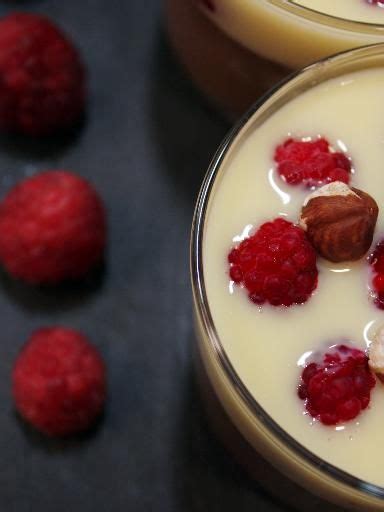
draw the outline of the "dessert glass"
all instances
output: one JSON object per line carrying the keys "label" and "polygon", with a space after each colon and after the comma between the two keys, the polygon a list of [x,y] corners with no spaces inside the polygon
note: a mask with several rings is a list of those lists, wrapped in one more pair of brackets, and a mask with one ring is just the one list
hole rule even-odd
{"label": "dessert glass", "polygon": [[[207,297],[204,274],[203,247],[209,202],[214,185],[220,180],[225,168],[224,163],[231,158],[231,153],[251,131],[255,131],[278,110],[302,93],[327,80],[356,71],[384,67],[384,44],[377,44],[352,50],[316,63],[297,73],[289,80],[260,100],[241,120],[224,141],[215,156],[209,168],[200,192],[193,221],[191,245],[191,271],[198,353],[202,386],[208,408],[208,415],[213,421],[214,428],[225,441],[230,443],[229,448],[248,468],[252,468],[252,458],[256,460],[259,453],[276,468],[300,485],[321,497],[344,507],[359,510],[384,511],[384,488],[359,479],[332,465],[310,451],[289,435],[284,429],[284,425],[276,423],[261,406],[247,388],[231,362],[217,333]],[[238,450],[238,442],[244,445]]]}
{"label": "dessert glass", "polygon": [[367,23],[340,18],[321,13],[287,0],[166,0],[166,13],[168,33],[173,46],[195,84],[221,109],[231,116],[244,112],[260,95],[291,72],[327,56],[352,48],[384,41],[384,11],[380,12],[383,24]]}

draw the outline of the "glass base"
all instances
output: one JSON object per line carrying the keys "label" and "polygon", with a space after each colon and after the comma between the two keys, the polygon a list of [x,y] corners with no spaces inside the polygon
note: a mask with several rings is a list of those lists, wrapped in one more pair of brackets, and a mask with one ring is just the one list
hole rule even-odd
{"label": "glass base", "polygon": [[167,28],[170,40],[179,58],[193,81],[202,92],[230,117],[236,117],[243,113],[263,94],[274,85],[288,75],[291,70],[260,57],[245,48],[227,36],[199,11],[195,0],[166,0],[166,12]]}
{"label": "glass base", "polygon": [[331,512],[342,512],[346,510],[310,493],[290,480],[276,469],[259,454],[254,449],[243,437],[229,418],[216,395],[208,377],[200,356],[196,349],[196,372],[198,384],[209,423],[214,433],[237,463],[244,469],[249,476],[253,479],[275,499],[287,505],[300,512],[320,512],[324,511]]}

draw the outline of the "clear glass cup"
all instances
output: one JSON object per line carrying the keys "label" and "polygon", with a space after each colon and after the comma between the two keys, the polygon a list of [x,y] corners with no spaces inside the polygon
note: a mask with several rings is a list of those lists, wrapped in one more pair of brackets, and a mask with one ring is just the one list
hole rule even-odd
{"label": "clear glass cup", "polygon": [[[212,395],[225,413],[219,417],[213,412],[212,397],[208,400],[208,415],[214,419],[215,428],[221,430],[220,423],[225,416],[241,439],[249,446],[246,465],[251,465],[250,459],[260,454],[277,469],[300,485],[319,496],[344,507],[367,511],[384,511],[384,488],[362,481],[331,465],[309,451],[284,431],[283,427],[275,422],[258,403],[245,386],[232,364],[217,334],[209,306],[205,287],[203,254],[202,250],[207,210],[213,187],[220,179],[225,168],[222,164],[242,140],[252,131],[256,130],[275,112],[299,94],[324,81],[350,72],[371,68],[384,67],[384,43],[352,50],[320,61],[295,74],[292,78],[262,98],[239,122],[220,146],[208,170],[199,195],[193,221],[191,243],[191,272],[196,330],[203,392]],[[234,436],[224,436],[229,443],[234,442]],[[231,452],[236,453],[236,448],[229,446]]]}
{"label": "clear glass cup", "polygon": [[264,92],[291,72],[320,59],[344,50],[375,43],[384,42],[384,26],[348,20],[320,13],[286,0],[166,0],[166,15],[168,32],[173,46],[195,84],[222,110],[231,116],[241,114]]}

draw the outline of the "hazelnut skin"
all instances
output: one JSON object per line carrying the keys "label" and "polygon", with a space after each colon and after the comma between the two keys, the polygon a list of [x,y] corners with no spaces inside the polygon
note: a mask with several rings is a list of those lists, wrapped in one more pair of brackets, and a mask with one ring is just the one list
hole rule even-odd
{"label": "hazelnut skin", "polygon": [[309,240],[320,255],[327,260],[334,262],[342,262],[358,260],[364,256],[371,246],[379,209],[374,199],[368,194],[356,188],[350,188],[342,182],[333,182],[321,188],[307,198],[301,211],[300,224],[306,232]]}

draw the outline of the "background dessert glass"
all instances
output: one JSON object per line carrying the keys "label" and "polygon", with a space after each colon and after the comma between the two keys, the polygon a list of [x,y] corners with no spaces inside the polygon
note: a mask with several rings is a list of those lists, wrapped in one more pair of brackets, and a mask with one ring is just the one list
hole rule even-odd
{"label": "background dessert glass", "polygon": [[[231,363],[217,334],[209,306],[205,287],[202,245],[204,239],[207,210],[214,184],[218,183],[224,171],[223,163],[250,132],[256,130],[279,109],[301,93],[329,79],[341,76],[347,73],[367,69],[384,67],[384,43],[353,50],[309,66],[253,107],[234,129],[220,147],[209,169],[201,189],[195,213],[192,231],[191,256],[191,267],[197,336],[202,375],[202,381],[210,396],[209,408],[213,404],[212,393],[226,413],[221,415],[221,421],[230,421],[233,427],[248,444],[247,465],[252,457],[257,458],[257,451],[261,454],[283,473],[311,491],[342,506],[359,510],[384,510],[384,488],[365,482],[326,462],[305,448],[285,432],[283,426],[276,423],[265,411],[247,389]],[[220,425],[220,419],[209,410],[209,415],[215,419],[215,427],[223,431]],[[230,446],[231,452],[239,453],[236,447]]]}
{"label": "background dessert glass", "polygon": [[[378,18],[383,18],[383,25],[343,19],[317,12],[288,0],[166,0],[167,29],[173,46],[195,84],[220,108],[232,116],[243,112],[264,92],[292,71],[325,57],[344,50],[384,41],[384,12],[381,8]],[[380,9],[372,5],[371,9]]]}

